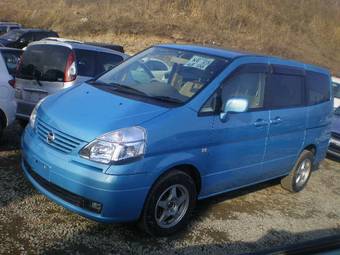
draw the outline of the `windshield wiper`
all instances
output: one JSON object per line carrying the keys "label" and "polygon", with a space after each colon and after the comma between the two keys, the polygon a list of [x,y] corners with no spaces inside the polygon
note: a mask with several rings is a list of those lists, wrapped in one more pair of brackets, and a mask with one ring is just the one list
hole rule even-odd
{"label": "windshield wiper", "polygon": [[176,98],[171,97],[167,96],[149,96],[149,98],[155,99],[157,100],[164,101],[176,104],[182,104],[183,102],[183,101]]}
{"label": "windshield wiper", "polygon": [[106,83],[94,80],[89,80],[88,83],[95,86],[102,86],[112,91],[116,91],[125,93],[129,94],[133,94],[145,97],[149,97],[149,95],[148,95],[144,92],[129,86],[116,83]]}

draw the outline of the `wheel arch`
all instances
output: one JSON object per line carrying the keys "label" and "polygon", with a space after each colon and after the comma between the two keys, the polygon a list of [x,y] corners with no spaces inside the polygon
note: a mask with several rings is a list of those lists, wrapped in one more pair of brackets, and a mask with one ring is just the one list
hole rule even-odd
{"label": "wheel arch", "polygon": [[317,151],[317,146],[314,144],[309,144],[307,147],[306,145],[302,151],[307,150],[313,153],[314,157],[316,155]]}

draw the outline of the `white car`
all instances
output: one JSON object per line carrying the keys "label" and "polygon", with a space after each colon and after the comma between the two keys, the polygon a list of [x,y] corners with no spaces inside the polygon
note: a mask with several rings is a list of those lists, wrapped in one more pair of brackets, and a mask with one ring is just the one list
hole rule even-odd
{"label": "white car", "polygon": [[22,50],[0,47],[0,136],[1,136],[3,129],[9,125],[15,120],[16,110],[17,105],[15,98],[15,82],[14,75],[16,71],[17,64],[21,56]]}
{"label": "white car", "polygon": [[334,77],[332,77],[333,92],[334,100],[334,108],[336,108],[340,107],[340,78]]}

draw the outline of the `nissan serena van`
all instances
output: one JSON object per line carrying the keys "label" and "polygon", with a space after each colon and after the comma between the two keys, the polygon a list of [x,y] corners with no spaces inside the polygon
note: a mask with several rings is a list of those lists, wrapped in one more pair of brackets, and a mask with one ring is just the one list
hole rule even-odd
{"label": "nissan serena van", "polygon": [[[197,46],[168,44],[151,47],[132,57],[96,79],[68,89],[46,98],[35,107],[22,139],[22,167],[28,179],[38,190],[57,203],[74,212],[99,222],[115,222],[138,221],[145,231],[156,236],[168,236],[185,227],[195,206],[196,201],[229,191],[277,178],[281,178],[282,187],[292,192],[299,192],[305,187],[313,171],[324,158],[328,147],[332,109],[330,72],[323,68],[278,58]],[[161,78],[154,75],[146,64],[151,59],[166,63],[170,71]]]}

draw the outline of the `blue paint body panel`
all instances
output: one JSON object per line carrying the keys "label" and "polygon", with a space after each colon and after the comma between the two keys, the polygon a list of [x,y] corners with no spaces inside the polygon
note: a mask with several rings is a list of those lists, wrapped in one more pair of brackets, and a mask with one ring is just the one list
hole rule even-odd
{"label": "blue paint body panel", "polygon": [[[195,46],[171,45],[163,45],[159,47],[167,47],[221,56],[230,59],[230,64],[194,98],[184,105],[172,108],[139,101],[105,92],[85,83],[51,96],[46,99],[39,108],[37,118],[57,132],[76,138],[79,143],[75,149],[68,154],[58,151],[47,143],[28,125],[22,139],[23,161],[22,167],[27,177],[38,190],[54,201],[70,210],[97,221],[106,222],[117,222],[137,220],[142,212],[145,201],[152,186],[163,173],[172,168],[181,165],[190,165],[198,170],[201,180],[201,189],[198,195],[199,199],[287,175],[290,171],[301,151],[308,146],[314,146],[316,150],[315,163],[321,161],[325,156],[329,140],[332,105],[331,100],[317,105],[286,109],[253,111],[229,114],[227,122],[222,122],[218,115],[199,116],[199,112],[201,107],[220,85],[222,81],[228,77],[239,67],[245,64],[259,63],[269,65],[274,63],[323,73],[329,76],[328,71],[314,66],[267,56],[259,56],[238,52]],[[147,132],[146,153],[141,159],[123,164],[109,165],[92,162],[79,156],[79,150],[102,134],[122,128],[141,125]],[[48,182],[79,196],[101,203],[103,207],[101,213],[95,213],[67,202],[46,189],[35,180],[28,171],[26,164],[38,175]],[[272,124],[270,120],[279,116],[283,121],[279,124]],[[268,124],[258,127],[253,124],[259,119],[263,120]]]}

